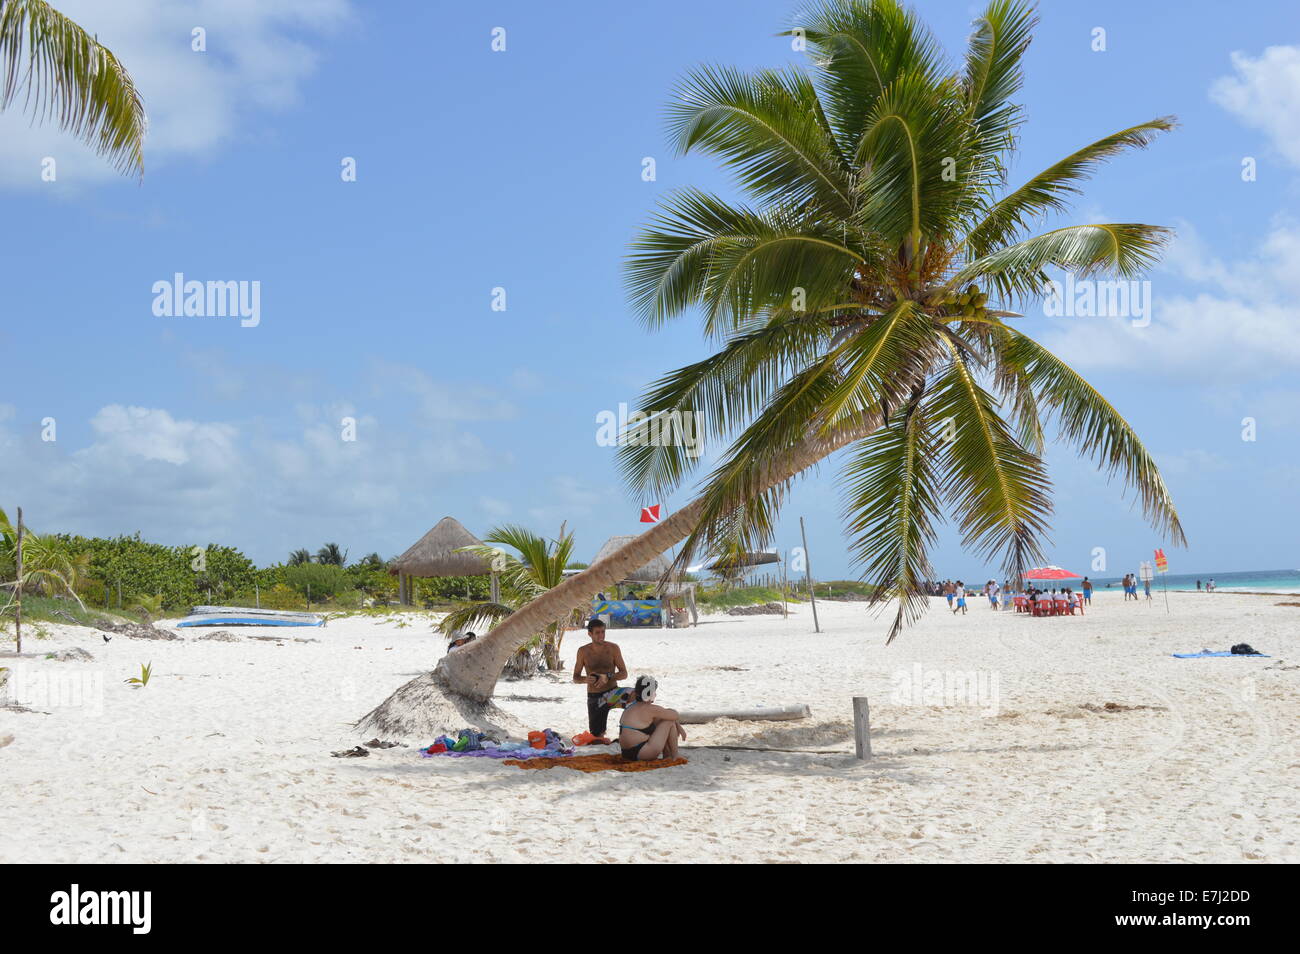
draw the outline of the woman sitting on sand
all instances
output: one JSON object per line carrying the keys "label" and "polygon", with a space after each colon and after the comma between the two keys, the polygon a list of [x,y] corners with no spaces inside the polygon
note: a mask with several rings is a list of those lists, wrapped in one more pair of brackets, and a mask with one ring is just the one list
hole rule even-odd
{"label": "woman sitting on sand", "polygon": [[637,678],[633,688],[633,697],[624,710],[620,725],[619,740],[623,759],[627,761],[646,761],[660,758],[673,759],[677,757],[679,739],[686,739],[686,734],[679,724],[677,711],[653,704],[657,691],[657,681],[651,676],[642,675]]}

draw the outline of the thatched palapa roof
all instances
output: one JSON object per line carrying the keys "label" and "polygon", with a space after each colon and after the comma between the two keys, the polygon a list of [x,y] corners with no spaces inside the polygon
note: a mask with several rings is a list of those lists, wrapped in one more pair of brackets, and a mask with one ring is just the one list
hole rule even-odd
{"label": "thatched palapa roof", "polygon": [[[670,563],[663,554],[659,554],[647,564],[628,573],[622,583],[657,583],[662,579],[669,569]],[[623,546],[636,539],[637,535],[616,535],[607,540],[597,553],[593,563],[611,554]]]}
{"label": "thatched palapa roof", "polygon": [[417,577],[443,577],[488,575],[492,572],[489,563],[473,554],[455,552],[458,548],[483,543],[454,518],[447,516],[442,519],[418,541],[392,563],[389,571]]}
{"label": "thatched palapa roof", "polygon": [[740,569],[772,564],[781,562],[777,553],[766,551],[744,551],[724,556],[709,564],[706,569],[713,571]]}

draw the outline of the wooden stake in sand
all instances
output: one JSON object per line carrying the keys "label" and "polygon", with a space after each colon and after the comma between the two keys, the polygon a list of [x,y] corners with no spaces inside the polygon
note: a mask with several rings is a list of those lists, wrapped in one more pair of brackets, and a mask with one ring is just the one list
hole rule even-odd
{"label": "wooden stake in sand", "polygon": [[806,531],[804,525],[804,517],[800,517],[801,534],[803,545],[806,575],[806,578],[808,583],[815,628],[816,633],[820,633],[815,596],[815,587],[812,581],[810,563],[806,538]]}
{"label": "wooden stake in sand", "polygon": [[16,547],[16,575],[15,598],[15,615],[16,653],[21,655],[22,649],[21,640],[23,573],[23,543],[24,533],[22,511],[21,507],[17,507]]}
{"label": "wooden stake in sand", "polygon": [[856,757],[860,760],[870,759],[872,755],[869,734],[869,709],[867,697],[853,697],[854,728],[856,751]]}

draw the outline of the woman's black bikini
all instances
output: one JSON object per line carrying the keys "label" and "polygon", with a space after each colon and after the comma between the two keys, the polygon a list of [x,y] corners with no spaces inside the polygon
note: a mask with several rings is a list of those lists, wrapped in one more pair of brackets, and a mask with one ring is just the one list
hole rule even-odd
{"label": "woman's black bikini", "polygon": [[[650,741],[654,725],[653,721],[648,727],[639,727],[627,725],[620,720],[619,728],[639,732],[646,736],[645,740],[632,747],[625,746],[621,747],[622,758],[627,761],[638,761],[641,748]],[[639,700],[631,703],[624,710],[624,718],[633,705],[638,704]]]}

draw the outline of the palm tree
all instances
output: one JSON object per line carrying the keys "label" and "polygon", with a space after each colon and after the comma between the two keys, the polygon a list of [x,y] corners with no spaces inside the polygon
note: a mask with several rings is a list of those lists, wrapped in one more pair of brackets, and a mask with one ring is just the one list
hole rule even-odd
{"label": "palm tree", "polygon": [[59,127],[83,140],[121,171],[143,176],[143,145],[147,124],[142,100],[125,68],[107,48],[44,0],[0,0],[0,110],[6,109],[21,94],[25,109],[36,121],[56,116]]}
{"label": "palm tree", "polygon": [[[715,354],[655,381],[640,408],[655,422],[689,411],[709,439],[730,445],[693,500],[627,545],[520,609],[483,640],[441,660],[435,671],[402,687],[363,720],[364,731],[419,731],[450,713],[505,719],[488,701],[501,667],[520,638],[679,542],[678,563],[731,541],[753,550],[767,542],[791,479],[838,450],[852,448],[843,463],[844,515],[854,554],[882,600],[897,600],[888,640],[922,612],[935,521],[951,513],[967,546],[982,558],[1001,558],[1010,576],[1040,557],[1051,503],[1042,453],[1047,425],[1135,492],[1147,519],[1175,543],[1186,542],[1170,496],[1150,454],[1119,412],[1065,362],[1006,321],[1044,292],[1051,267],[1082,277],[1134,278],[1157,259],[1169,230],[1133,223],[1064,226],[1030,235],[1033,225],[1060,211],[1100,163],[1126,149],[1144,147],[1175,123],[1162,117],[1112,133],[1058,161],[1016,188],[1008,188],[1007,167],[1024,116],[1015,98],[1036,16],[1018,0],[992,0],[978,19],[961,69],[949,69],[929,32],[896,0],[828,0],[786,33],[806,42],[813,57],[810,69],[745,72],[706,66],[685,77],[668,112],[678,151],[711,153],[732,171],[753,205],[738,205],[692,189],[673,194],[634,243],[627,270],[631,297],[645,326],[656,329],[689,309],[698,309]],[[623,447],[620,460],[629,486],[642,499],[663,499],[694,475],[694,448],[644,445]]]}
{"label": "palm tree", "polygon": [[[499,568],[501,601],[469,601],[458,604],[439,624],[440,631],[449,636],[472,627],[485,625],[490,628],[562,582],[573,550],[573,536],[562,524],[556,540],[547,540],[518,525],[508,525],[494,529],[486,535],[484,544],[459,548],[463,552],[472,553]],[[537,648],[550,671],[561,670],[560,650],[566,626],[574,622],[571,607],[536,633],[531,634],[518,646],[506,668],[518,675],[536,672]],[[510,555],[493,544],[512,547],[518,553]]]}
{"label": "palm tree", "polygon": [[[12,582],[14,591],[21,589],[24,593],[34,588],[47,587],[53,593],[71,596],[84,610],[84,606],[75,588],[83,582],[89,571],[89,554],[72,552],[67,543],[54,535],[35,533],[25,526],[23,540],[23,580],[17,580],[17,529],[0,507],[0,581]],[[9,601],[0,605],[0,613],[8,609]]]}
{"label": "palm tree", "polygon": [[287,565],[292,566],[297,566],[307,564],[312,562],[312,557],[309,551],[304,548],[300,548],[291,552],[287,561]]}
{"label": "palm tree", "polygon": [[335,543],[327,543],[318,550],[316,556],[316,562],[323,565],[332,565],[342,567],[346,562],[347,552],[343,550]]}

